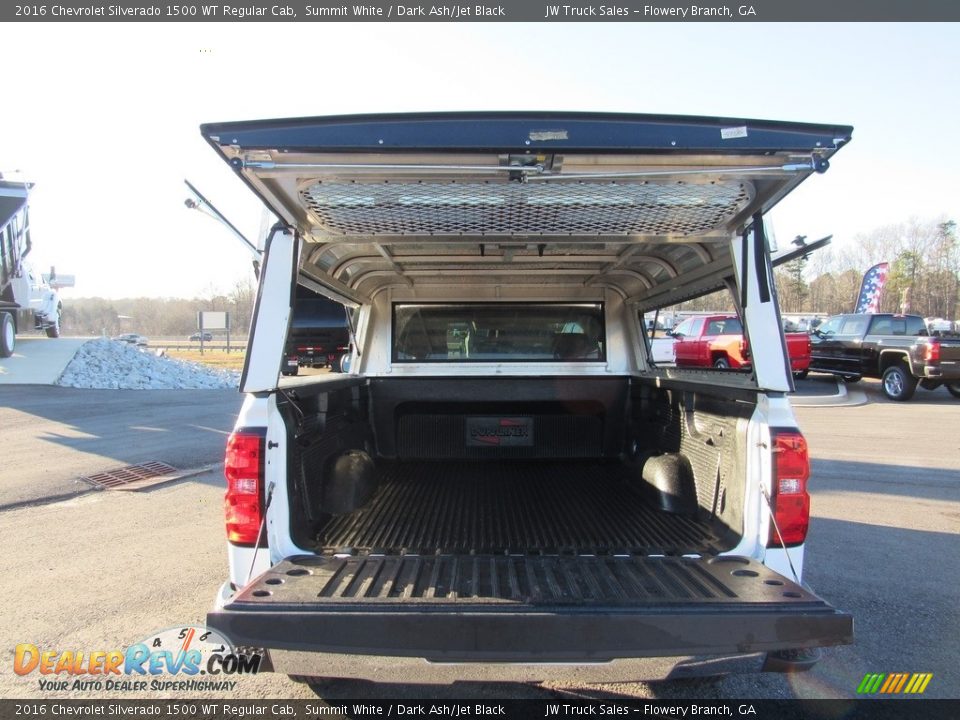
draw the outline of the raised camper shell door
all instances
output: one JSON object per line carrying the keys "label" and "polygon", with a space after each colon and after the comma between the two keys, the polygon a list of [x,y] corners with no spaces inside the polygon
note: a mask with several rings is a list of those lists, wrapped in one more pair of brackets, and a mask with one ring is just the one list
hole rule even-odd
{"label": "raised camper shell door", "polygon": [[333,296],[366,305],[380,292],[394,287],[417,297],[426,292],[471,294],[473,288],[499,288],[518,296],[528,288],[556,288],[559,295],[573,288],[609,289],[637,303],[670,289],[709,286],[716,290],[732,272],[730,245],[756,213],[765,212],[812,173],[825,170],[833,153],[850,139],[850,127],[721,118],[567,113],[457,113],[339,117],[210,124],[201,129],[207,140],[275,214],[304,238],[299,260],[301,281],[315,282]]}
{"label": "raised camper shell door", "polygon": [[256,301],[250,328],[247,351],[240,383],[240,391],[246,393],[273,391],[277,387],[284,347],[290,324],[297,271],[297,253],[298,241],[294,233],[286,228],[276,227],[267,239]]}

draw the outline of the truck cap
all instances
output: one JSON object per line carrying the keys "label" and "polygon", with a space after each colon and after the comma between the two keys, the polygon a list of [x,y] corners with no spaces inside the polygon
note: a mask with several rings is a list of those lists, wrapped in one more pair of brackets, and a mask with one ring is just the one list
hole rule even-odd
{"label": "truck cap", "polygon": [[851,127],[743,119],[617,114],[524,112],[478,112],[324,117],[204,124],[201,134],[282,222],[301,236],[300,278],[345,302],[365,303],[384,289],[417,294],[502,288],[578,288],[600,294],[607,288],[638,303],[676,285],[700,293],[721,286],[731,267],[730,241],[813,173],[825,172],[834,153],[851,139]]}

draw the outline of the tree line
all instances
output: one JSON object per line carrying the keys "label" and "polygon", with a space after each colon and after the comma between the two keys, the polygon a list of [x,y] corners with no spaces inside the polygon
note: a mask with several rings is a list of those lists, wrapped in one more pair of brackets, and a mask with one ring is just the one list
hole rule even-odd
{"label": "tree line", "polygon": [[66,335],[103,335],[112,336],[124,333],[136,333],[152,337],[186,337],[197,331],[197,313],[201,311],[225,311],[230,312],[231,336],[244,338],[248,332],[256,296],[256,287],[251,280],[238,281],[228,292],[212,290],[203,297],[191,298],[137,298],[107,299],[98,297],[86,298],[65,298],[63,303],[62,328]]}
{"label": "tree line", "polygon": [[[905,313],[956,320],[960,317],[960,251],[956,222],[941,218],[924,221],[913,219],[907,222],[884,226],[855,237],[854,242],[842,248],[827,247],[776,268],[774,273],[781,311],[787,313],[805,313],[827,315],[853,312],[864,274],[874,265],[883,262],[889,263],[889,273],[880,300],[880,312]],[[735,308],[730,294],[724,291],[682,303],[678,309],[689,311],[731,311]]]}
{"label": "tree line", "polygon": [[[960,317],[960,247],[956,222],[942,218],[928,221],[916,220],[885,226],[855,237],[855,242],[844,248],[828,247],[777,268],[774,273],[781,310],[788,313],[835,314],[853,311],[863,274],[879,261],[891,263],[880,306],[881,312],[907,312],[927,317],[938,317],[953,321]],[[163,337],[187,336],[197,331],[197,311],[229,311],[233,335],[242,336],[248,332],[256,295],[256,287],[251,279],[238,280],[228,292],[211,290],[203,297],[191,299],[173,298],[139,298],[117,299],[91,298],[65,299],[62,322],[64,333],[82,335],[114,335],[127,332]],[[678,309],[687,311],[734,310],[730,293],[721,292],[682,303]]]}
{"label": "tree line", "polygon": [[940,219],[929,221],[915,220],[881,227],[856,237],[854,243],[841,249],[829,247],[787,264],[774,271],[782,311],[794,313],[815,312],[829,315],[853,311],[864,273],[874,265],[883,262],[889,263],[888,277],[880,299],[880,312],[899,312],[954,320],[958,317],[960,293],[960,245],[955,221]]}

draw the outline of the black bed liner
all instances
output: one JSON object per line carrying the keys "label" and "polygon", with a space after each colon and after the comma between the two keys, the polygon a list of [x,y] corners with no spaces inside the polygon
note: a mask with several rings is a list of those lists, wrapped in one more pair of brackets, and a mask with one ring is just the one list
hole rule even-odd
{"label": "black bed liner", "polygon": [[333,519],[317,537],[318,548],[324,552],[440,554],[651,554],[714,553],[732,546],[731,538],[721,539],[708,522],[660,511],[623,479],[623,468],[619,463],[579,462],[515,462],[511,463],[427,462],[401,462],[380,464],[380,487],[371,501],[359,510]]}

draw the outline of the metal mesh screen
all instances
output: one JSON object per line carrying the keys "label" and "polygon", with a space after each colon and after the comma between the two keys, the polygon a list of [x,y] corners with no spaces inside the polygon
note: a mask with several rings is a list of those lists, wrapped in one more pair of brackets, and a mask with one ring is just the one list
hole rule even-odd
{"label": "metal mesh screen", "polygon": [[715,229],[746,206],[752,195],[751,185],[740,182],[693,184],[681,182],[661,183],[573,182],[556,183],[480,182],[413,182],[393,183],[386,181],[377,183],[318,182],[300,191],[301,199],[317,221],[331,234],[346,235],[696,235]]}

